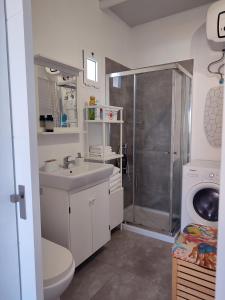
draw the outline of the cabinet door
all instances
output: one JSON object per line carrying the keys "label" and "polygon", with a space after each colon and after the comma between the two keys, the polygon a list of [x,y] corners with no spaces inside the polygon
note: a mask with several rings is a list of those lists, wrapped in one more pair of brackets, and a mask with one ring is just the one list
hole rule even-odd
{"label": "cabinet door", "polygon": [[79,192],[70,196],[70,207],[71,211],[70,216],[70,249],[73,255],[75,262],[76,268],[80,264],[92,254],[92,211],[91,207],[93,198],[91,198],[89,190]]}
{"label": "cabinet door", "polygon": [[93,233],[93,252],[94,252],[100,248],[106,243],[110,240],[110,231],[109,226],[110,222],[109,213],[109,195],[108,190],[109,192],[108,182],[105,182],[94,187],[93,190],[92,194],[94,199],[94,203],[92,206],[92,211]]}
{"label": "cabinet door", "polygon": [[53,188],[41,187],[40,205],[41,209],[41,219],[42,235],[43,237],[61,245],[67,248],[69,247],[70,236],[69,235],[69,197],[67,192],[62,190],[58,190]]}

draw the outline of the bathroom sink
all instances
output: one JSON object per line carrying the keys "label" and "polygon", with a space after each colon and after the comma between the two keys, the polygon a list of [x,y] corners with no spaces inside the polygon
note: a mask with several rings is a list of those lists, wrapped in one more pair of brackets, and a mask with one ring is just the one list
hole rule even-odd
{"label": "bathroom sink", "polygon": [[40,186],[50,187],[69,191],[82,188],[87,186],[91,186],[96,184],[104,180],[109,178],[113,171],[113,165],[109,164],[105,164],[95,163],[84,162],[81,166],[75,166],[68,169],[60,168],[55,171],[51,172],[47,172],[40,168],[39,174],[40,182]]}

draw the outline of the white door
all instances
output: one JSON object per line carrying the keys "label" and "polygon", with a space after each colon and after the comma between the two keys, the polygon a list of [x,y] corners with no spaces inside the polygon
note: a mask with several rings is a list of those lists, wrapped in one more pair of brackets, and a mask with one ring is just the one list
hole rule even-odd
{"label": "white door", "polygon": [[9,200],[9,195],[15,193],[14,171],[11,124],[9,90],[8,76],[7,55],[6,32],[4,6],[4,1],[0,0],[0,70],[0,109],[2,117],[2,123],[0,127],[0,139],[1,143],[0,152],[0,259],[1,273],[0,290],[1,298],[10,300],[21,299],[19,267],[18,239],[17,234],[17,225],[15,204],[14,206]]}
{"label": "white door", "polygon": [[[1,271],[0,282],[0,298],[10,300],[39,300],[43,299],[42,283],[41,254],[40,215],[38,189],[37,142],[36,137],[34,84],[33,71],[33,60],[31,26],[31,9],[29,0],[0,0],[0,111],[1,115],[0,136],[0,239],[0,267]],[[18,191],[18,185],[23,185],[25,189],[25,200],[26,206],[21,215],[19,203],[15,204],[10,201],[10,195]]]}
{"label": "white door", "polygon": [[100,248],[110,240],[110,231],[109,224],[110,226],[109,207],[109,189],[108,182],[106,182],[96,186],[93,190],[93,193],[92,193],[94,201],[94,205],[92,207],[93,229],[93,252],[97,251]]}
{"label": "white door", "polygon": [[86,190],[82,191],[75,194],[71,195],[70,200],[70,208],[71,212],[70,217],[70,234],[71,238],[70,243],[70,249],[73,255],[75,261],[76,267],[92,254],[92,211],[91,207],[93,198],[90,191],[91,189]]}
{"label": "white door", "polygon": [[[225,213],[224,215],[225,209],[225,105],[223,105],[223,123],[222,136],[221,165],[220,188],[220,198],[219,209],[218,230],[218,234],[217,257],[217,262],[216,285],[216,300],[224,300],[225,290],[224,278],[225,276],[225,254],[224,250],[225,238]],[[225,95],[225,90],[224,91],[224,95]],[[224,101],[225,101],[225,97],[224,96]],[[225,85],[224,88],[225,89]]]}

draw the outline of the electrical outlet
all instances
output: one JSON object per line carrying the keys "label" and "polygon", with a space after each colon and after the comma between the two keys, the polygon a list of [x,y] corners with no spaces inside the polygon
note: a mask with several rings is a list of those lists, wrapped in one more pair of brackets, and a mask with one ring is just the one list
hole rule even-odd
{"label": "electrical outlet", "polygon": [[219,13],[218,16],[218,23],[217,21],[218,26],[217,31],[218,29],[218,37],[220,38],[224,38],[225,36],[225,11],[223,11]]}

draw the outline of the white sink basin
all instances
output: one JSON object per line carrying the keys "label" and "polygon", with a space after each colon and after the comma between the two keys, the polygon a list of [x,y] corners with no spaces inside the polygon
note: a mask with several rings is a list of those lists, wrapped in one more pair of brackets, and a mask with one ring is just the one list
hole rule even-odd
{"label": "white sink basin", "polygon": [[109,164],[105,164],[95,163],[84,162],[81,166],[75,166],[69,169],[60,168],[56,171],[50,172],[46,172],[40,169],[39,174],[40,182],[40,186],[50,187],[69,191],[77,189],[88,186],[94,185],[104,180],[108,180],[113,171],[113,165]]}

